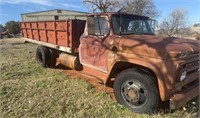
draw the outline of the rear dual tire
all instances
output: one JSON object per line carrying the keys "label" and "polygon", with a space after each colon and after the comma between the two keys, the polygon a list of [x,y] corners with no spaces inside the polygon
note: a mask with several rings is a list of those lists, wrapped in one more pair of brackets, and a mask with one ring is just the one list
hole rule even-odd
{"label": "rear dual tire", "polygon": [[56,51],[55,51],[52,49],[42,46],[38,46],[36,52],[36,59],[37,63],[43,67],[47,68],[51,68],[55,67],[56,63]]}
{"label": "rear dual tire", "polygon": [[50,61],[48,65],[49,68],[54,68],[56,65],[57,54],[55,50],[53,49],[49,49],[50,55]]}

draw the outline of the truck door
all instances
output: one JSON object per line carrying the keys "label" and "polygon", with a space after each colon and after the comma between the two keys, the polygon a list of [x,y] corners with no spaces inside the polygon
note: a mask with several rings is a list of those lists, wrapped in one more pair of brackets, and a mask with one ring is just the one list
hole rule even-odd
{"label": "truck door", "polygon": [[80,40],[79,55],[81,64],[82,64],[91,68],[102,71],[103,72],[107,72],[107,60],[109,49],[107,43],[106,37],[108,36],[109,32],[109,23],[106,17],[94,16],[90,17],[88,17],[88,19],[85,31]]}

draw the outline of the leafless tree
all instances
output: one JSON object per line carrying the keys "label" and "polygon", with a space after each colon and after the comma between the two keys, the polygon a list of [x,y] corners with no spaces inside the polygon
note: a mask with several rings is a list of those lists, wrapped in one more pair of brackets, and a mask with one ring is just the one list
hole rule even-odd
{"label": "leafless tree", "polygon": [[158,16],[158,11],[156,10],[156,6],[154,4],[152,0],[118,0],[121,7],[122,9],[123,7],[123,12],[131,13],[135,14],[148,16],[152,18],[154,18]]}
{"label": "leafless tree", "polygon": [[115,7],[112,7],[117,5],[114,5],[118,2],[115,0],[83,0],[83,2],[85,5],[91,12],[95,12],[97,10],[101,11],[99,12],[104,12],[113,11],[113,8]]}
{"label": "leafless tree", "polygon": [[183,9],[174,9],[176,10],[172,11],[170,15],[166,18],[162,20],[159,26],[160,30],[159,29],[160,34],[162,34],[166,35],[170,37],[175,37],[173,36],[179,37],[183,36],[183,33],[184,35],[187,31],[188,33],[188,28],[186,24],[187,24],[188,20],[187,22],[187,12]]}
{"label": "leafless tree", "polygon": [[148,16],[152,18],[158,16],[158,13],[154,4],[152,1],[153,0],[83,0],[83,2],[88,9],[92,12],[99,10],[101,12],[117,11],[121,9],[122,7],[122,12],[130,13],[135,14]]}

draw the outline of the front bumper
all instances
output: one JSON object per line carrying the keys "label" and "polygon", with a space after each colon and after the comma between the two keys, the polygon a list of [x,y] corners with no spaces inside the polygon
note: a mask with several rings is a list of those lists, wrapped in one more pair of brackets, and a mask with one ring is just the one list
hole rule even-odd
{"label": "front bumper", "polygon": [[170,99],[170,109],[175,110],[173,109],[178,109],[180,107],[184,105],[189,101],[193,99],[198,96],[199,96],[199,83],[195,83],[195,84],[189,87],[185,90],[178,92],[174,94],[173,95]]}

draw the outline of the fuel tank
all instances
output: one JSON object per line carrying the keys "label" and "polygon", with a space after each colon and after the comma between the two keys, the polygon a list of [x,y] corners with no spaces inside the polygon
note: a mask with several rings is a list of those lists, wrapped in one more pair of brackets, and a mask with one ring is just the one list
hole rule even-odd
{"label": "fuel tank", "polygon": [[65,53],[61,53],[60,55],[59,53],[59,59],[58,57],[59,62],[65,66],[75,70],[82,70],[83,67],[82,66],[79,60],[78,56]]}

